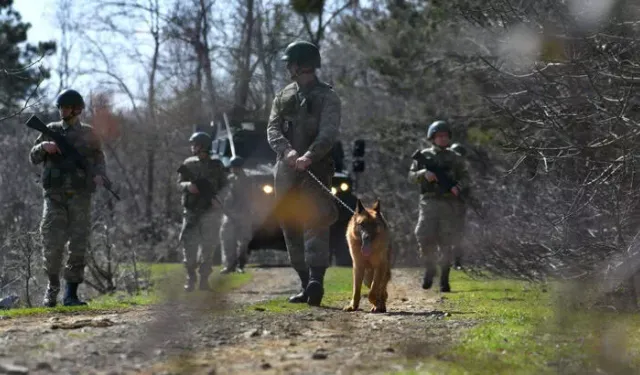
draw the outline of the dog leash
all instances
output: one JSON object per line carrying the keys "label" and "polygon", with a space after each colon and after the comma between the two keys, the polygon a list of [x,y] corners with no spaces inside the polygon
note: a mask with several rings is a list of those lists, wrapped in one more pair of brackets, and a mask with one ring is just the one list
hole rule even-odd
{"label": "dog leash", "polygon": [[324,185],[312,172],[307,169],[306,172],[332,197],[337,201],[350,212],[355,215],[355,211],[335,195],[331,192],[331,190]]}

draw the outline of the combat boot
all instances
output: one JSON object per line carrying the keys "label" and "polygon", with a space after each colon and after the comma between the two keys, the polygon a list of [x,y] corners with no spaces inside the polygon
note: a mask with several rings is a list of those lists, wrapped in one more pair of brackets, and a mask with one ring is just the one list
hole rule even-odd
{"label": "combat boot", "polygon": [[431,288],[433,284],[433,278],[435,277],[436,273],[436,268],[434,265],[430,264],[426,267],[422,283],[422,288],[426,290]]}
{"label": "combat boot", "polygon": [[454,268],[457,270],[462,270],[461,258],[460,256],[456,256],[454,264]]}
{"label": "combat boot", "polygon": [[56,276],[50,276],[49,281],[45,295],[43,301],[43,306],[52,308],[57,305],[57,297],[60,290],[60,279]]}
{"label": "combat boot", "polygon": [[187,292],[191,292],[195,289],[196,279],[196,275],[195,271],[188,271],[187,273],[187,277],[186,282],[184,286],[184,290]]}
{"label": "combat boot", "polygon": [[63,306],[82,306],[87,305],[87,303],[79,299],[77,295],[77,290],[80,283],[75,283],[67,282],[66,284],[65,293],[63,297]]}
{"label": "combat boot", "polygon": [[292,296],[287,300],[291,303],[305,303],[308,301],[308,297],[306,291],[309,281],[309,273],[307,270],[301,271],[303,270],[296,270],[298,274],[301,281],[301,285],[302,289],[298,294]]}
{"label": "combat boot", "polygon": [[306,289],[306,294],[308,297],[307,305],[314,306],[320,306],[324,293],[323,285],[326,268],[324,267],[310,267],[310,277],[309,282]]}
{"label": "combat boot", "polygon": [[451,290],[449,282],[450,267],[451,268],[450,264],[446,264],[448,265],[441,266],[440,285],[440,291],[443,292],[450,292]]}

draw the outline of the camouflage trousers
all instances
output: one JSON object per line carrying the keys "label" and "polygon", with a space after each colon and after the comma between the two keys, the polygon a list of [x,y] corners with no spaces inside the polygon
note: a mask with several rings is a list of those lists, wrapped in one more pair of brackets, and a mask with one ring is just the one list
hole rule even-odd
{"label": "camouflage trousers", "polygon": [[220,233],[222,254],[222,262],[225,267],[233,267],[239,263],[243,267],[247,260],[248,245],[253,235],[251,221],[251,217],[237,218],[233,219],[226,215],[224,215],[220,229]]}
{"label": "camouflage trousers", "polygon": [[[419,247],[421,256],[425,266],[435,265],[438,260],[441,265],[450,265],[453,259],[454,253],[454,249],[458,247],[463,228],[464,220],[461,216],[461,203],[454,198],[430,198],[422,196],[420,200],[419,207],[419,219],[414,231]],[[440,253],[438,258],[438,249]]]}
{"label": "camouflage trousers", "polygon": [[49,278],[57,278],[61,271],[65,246],[68,241],[68,256],[64,271],[64,279],[71,283],[80,283],[84,282],[85,254],[90,245],[91,223],[91,194],[87,192],[63,193],[49,192],[45,195],[42,219],[40,225],[40,230],[43,246],[44,271]]}
{"label": "camouflage trousers", "polygon": [[[297,271],[307,270],[311,267],[325,268],[329,267],[331,262],[330,239],[330,226],[339,219],[337,207],[330,194],[322,189],[320,185],[305,172],[297,172],[278,160],[275,176],[275,194],[278,201],[278,216],[283,233],[291,265]],[[330,186],[332,173],[317,173],[313,173],[320,179],[325,186]]]}
{"label": "camouflage trousers", "polygon": [[220,221],[221,213],[211,209],[203,212],[195,212],[187,211],[183,213],[183,222],[180,236],[180,240],[183,246],[183,262],[190,277],[195,275],[196,268],[201,276],[208,277],[212,271],[214,251],[218,244],[219,240]]}

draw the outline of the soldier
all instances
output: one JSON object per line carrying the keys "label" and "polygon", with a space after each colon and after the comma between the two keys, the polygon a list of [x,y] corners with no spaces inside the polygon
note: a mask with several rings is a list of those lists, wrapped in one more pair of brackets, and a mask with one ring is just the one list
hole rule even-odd
{"label": "soldier", "polygon": [[30,162],[35,165],[43,163],[42,183],[44,200],[43,215],[40,225],[40,229],[43,245],[44,271],[48,277],[48,284],[42,304],[47,307],[56,307],[60,285],[60,274],[65,246],[68,241],[69,255],[64,269],[65,289],[62,303],[66,306],[87,305],[77,295],[78,286],[84,281],[85,254],[90,245],[91,223],[91,198],[97,187],[103,185],[106,174],[105,157],[100,139],[91,126],[80,122],[80,116],[85,106],[83,98],[77,91],[69,89],[63,91],[57,96],[56,104],[62,121],[49,123],[47,127],[63,135],[95,168],[96,176],[87,176],[84,170],[76,167],[74,162],[61,153],[55,142],[41,134],[36,140],[30,152]]}
{"label": "soldier", "polygon": [[318,48],[312,42],[296,41],[287,46],[281,59],[286,62],[292,82],[279,92],[274,99],[268,125],[268,142],[277,155],[275,171],[275,194],[283,211],[279,216],[291,264],[301,280],[302,291],[288,299],[292,303],[307,303],[312,306],[320,306],[324,293],[323,285],[325,272],[330,264],[330,227],[338,218],[337,207],[330,194],[308,175],[307,170],[314,174],[326,188],[331,187],[331,180],[335,169],[331,151],[339,133],[341,114],[341,100],[331,86],[319,80],[314,70],[322,65]]}
{"label": "soldier", "polygon": [[465,163],[458,154],[448,149],[451,136],[450,126],[445,121],[436,121],[429,126],[427,137],[433,146],[420,151],[426,158],[434,161],[452,180],[458,183],[448,191],[443,191],[434,172],[426,169],[424,165],[414,160],[410,168],[409,180],[420,185],[419,219],[415,229],[415,233],[422,257],[425,262],[425,272],[422,286],[425,290],[430,288],[436,273],[437,250],[441,251],[440,264],[441,268],[440,283],[440,291],[445,292],[450,292],[449,275],[451,264],[451,246],[456,246],[461,228],[462,219],[460,215],[458,196],[468,185],[468,175]]}
{"label": "soldier", "polygon": [[243,273],[247,258],[248,245],[252,236],[252,217],[250,203],[250,185],[242,166],[244,162],[240,156],[231,157],[230,164],[230,173],[227,178],[228,191],[223,203],[225,211],[220,229],[220,233],[222,252],[222,260],[224,267],[221,271],[222,275],[228,273],[235,271]]}
{"label": "soldier", "polygon": [[[212,139],[206,132],[196,132],[189,139],[193,156],[186,158],[183,164],[196,179],[204,179],[211,185],[213,197],[209,199],[204,198],[196,185],[180,172],[178,179],[178,188],[182,192],[183,222],[179,240],[183,243],[184,262],[187,273],[187,281],[184,287],[187,292],[193,291],[196,283],[196,267],[199,271],[199,290],[209,290],[208,278],[212,270],[214,252],[219,240],[220,212],[221,206],[214,194],[219,194],[224,185],[225,173],[224,165],[217,157],[213,158],[210,155]],[[200,247],[200,263],[198,268],[198,252]]]}
{"label": "soldier", "polygon": [[[461,271],[462,267],[461,261],[463,254],[464,250],[463,239],[461,238],[454,246],[453,250],[454,258],[454,268]],[[459,200],[458,207],[460,212],[459,214],[461,218],[463,231],[465,226],[467,213],[467,207],[465,203]],[[449,148],[464,159],[466,156],[466,149],[459,143],[453,143]],[[470,195],[470,186],[468,186],[463,190],[461,192],[461,196],[467,200]]]}

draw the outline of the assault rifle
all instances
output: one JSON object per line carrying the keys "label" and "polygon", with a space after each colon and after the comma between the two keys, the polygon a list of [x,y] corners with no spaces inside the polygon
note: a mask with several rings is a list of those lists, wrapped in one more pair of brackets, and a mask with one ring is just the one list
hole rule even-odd
{"label": "assault rifle", "polygon": [[[420,150],[416,150],[412,155],[412,159],[416,160],[420,164],[426,169],[436,175],[438,185],[440,186],[441,192],[450,192],[451,188],[457,185],[457,182],[450,178],[447,174],[447,170],[439,167],[435,161],[424,156]],[[471,199],[467,199],[463,198],[463,192],[459,190],[457,197],[462,203],[467,204],[472,207],[479,217],[483,217],[476,206]]]}
{"label": "assault rifle", "polygon": [[199,192],[200,197],[210,204],[212,200],[216,200],[222,208],[222,204],[220,201],[215,195],[213,185],[207,180],[203,178],[198,179],[185,165],[181,165],[176,171],[181,174],[188,181],[195,184]]}
{"label": "assault rifle", "polygon": [[[45,125],[36,115],[32,115],[26,122],[26,126],[39,132],[45,135],[54,141],[65,158],[70,158],[75,164],[75,165],[84,170],[87,176],[87,179],[91,179],[97,175],[93,166],[89,162],[73,145],[68,142],[66,138],[59,133],[52,130]],[[121,198],[112,189],[112,183],[106,176],[102,175],[103,185],[118,201]]]}

